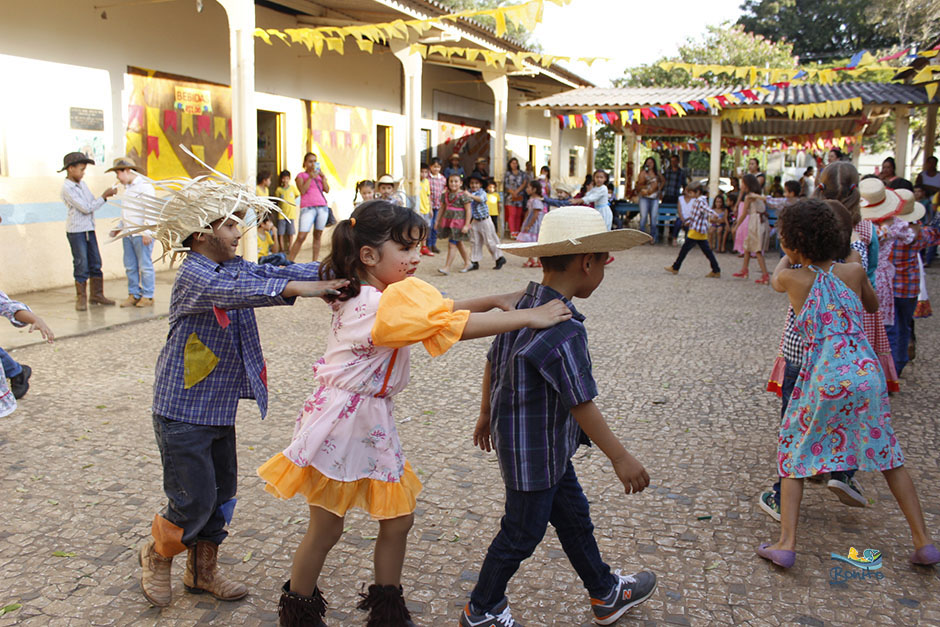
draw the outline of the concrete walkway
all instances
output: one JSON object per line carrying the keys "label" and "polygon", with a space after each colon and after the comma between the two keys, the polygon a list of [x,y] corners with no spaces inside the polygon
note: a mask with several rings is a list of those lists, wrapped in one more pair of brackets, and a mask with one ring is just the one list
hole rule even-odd
{"label": "concrete walkway", "polygon": [[[175,271],[156,273],[155,306],[146,308],[122,308],[118,306],[126,297],[126,279],[105,280],[104,294],[119,304],[114,306],[89,305],[88,311],[80,312],[75,310],[75,293],[73,285],[54,289],[15,295],[10,294],[11,298],[24,302],[38,315],[46,321],[58,339],[86,334],[91,332],[166,315],[168,311],[172,284],[175,277]],[[16,328],[9,324],[0,324],[0,347],[9,350],[43,342],[38,332],[28,333],[27,328]]]}

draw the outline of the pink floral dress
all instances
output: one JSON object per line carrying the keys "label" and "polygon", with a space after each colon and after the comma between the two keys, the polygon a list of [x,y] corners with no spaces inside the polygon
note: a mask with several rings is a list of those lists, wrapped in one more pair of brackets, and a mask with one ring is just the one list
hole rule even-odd
{"label": "pink floral dress", "polygon": [[893,219],[877,224],[877,230],[879,241],[879,248],[878,263],[875,276],[876,280],[875,291],[879,301],[881,317],[885,327],[894,325],[894,277],[897,271],[891,261],[891,257],[894,245],[898,240],[907,245],[913,241],[916,235],[908,223],[902,220]]}
{"label": "pink floral dress", "polygon": [[874,351],[865,336],[861,319],[862,307],[858,296],[831,272],[810,266],[817,276],[795,324],[803,337],[806,348],[803,365],[781,426],[778,443],[778,472],[781,477],[802,478],[827,472],[850,470],[886,470],[904,465],[904,458],[891,424],[891,415],[886,383]]}

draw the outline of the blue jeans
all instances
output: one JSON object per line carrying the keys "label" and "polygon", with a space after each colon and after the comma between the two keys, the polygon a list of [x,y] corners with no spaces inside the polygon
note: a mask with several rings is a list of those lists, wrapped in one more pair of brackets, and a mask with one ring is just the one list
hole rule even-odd
{"label": "blue jeans", "polygon": [[573,466],[569,460],[566,472],[557,484],[545,490],[529,492],[506,489],[505,514],[502,518],[500,531],[490,545],[475,587],[471,594],[471,601],[474,611],[481,613],[493,609],[505,596],[506,586],[523,561],[530,557],[543,538],[549,522],[555,527],[556,533],[570,562],[593,598],[603,598],[609,594],[616,582],[608,566],[601,558],[593,532],[594,527],[590,519],[588,502],[577,479]]}
{"label": "blue jeans", "polygon": [[8,354],[4,349],[0,348],[0,366],[2,366],[4,376],[8,378],[12,378],[19,375],[22,371],[21,365]]}
{"label": "blue jeans", "polygon": [[645,231],[645,227],[648,219],[650,228],[649,233],[655,242],[657,238],[658,228],[657,228],[659,205],[659,198],[652,198],[640,197],[639,200],[640,215],[639,228],[640,231]]}
{"label": "blue jeans", "polygon": [[911,336],[911,325],[918,297],[902,298],[894,298],[895,309],[894,324],[886,327],[887,334],[896,370],[899,376],[908,361],[908,348]]}
{"label": "blue jeans", "polygon": [[124,253],[123,260],[128,281],[128,294],[136,298],[153,298],[155,290],[155,273],[152,259],[153,241],[144,246],[142,236],[131,236],[123,238],[123,247]]}
{"label": "blue jeans", "polygon": [[697,245],[702,251],[708,260],[710,264],[712,272],[716,273],[720,273],[720,267],[708,243],[707,239],[699,240],[690,238],[687,236],[681,248],[678,256],[672,267],[677,271],[681,268],[682,263],[690,250]]}
{"label": "blue jeans", "polygon": [[271,264],[279,266],[286,266],[291,265],[294,263],[288,259],[285,253],[279,252],[277,253],[273,253],[259,258],[258,264]]}
{"label": "blue jeans", "polygon": [[85,283],[89,277],[102,278],[101,265],[101,259],[95,232],[87,231],[88,232],[67,233],[73,259],[73,272],[74,280],[78,283]]}
{"label": "blue jeans", "polygon": [[437,231],[435,227],[438,210],[433,208],[432,212],[431,223],[428,229],[428,234],[426,244],[428,248],[436,246],[437,240]]}
{"label": "blue jeans", "polygon": [[[798,365],[794,365],[787,361],[783,380],[781,386],[781,421],[785,415],[789,401],[798,378],[801,367]],[[839,471],[831,473],[832,478],[840,480],[853,477],[857,470]],[[772,492],[773,498],[779,508],[780,502],[780,480],[778,478],[773,487]]]}
{"label": "blue jeans", "polygon": [[204,426],[172,420],[153,414],[153,425],[163,467],[164,490],[169,502],[161,516],[183,530],[182,543],[191,547],[198,539],[220,544],[228,533],[224,528],[230,518],[237,486],[236,436],[234,426]]}

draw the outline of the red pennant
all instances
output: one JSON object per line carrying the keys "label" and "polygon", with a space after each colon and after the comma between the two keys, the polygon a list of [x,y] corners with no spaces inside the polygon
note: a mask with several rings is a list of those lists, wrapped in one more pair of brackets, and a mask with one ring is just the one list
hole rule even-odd
{"label": "red pennant", "polygon": [[676,112],[674,108],[670,105],[667,104],[662,107],[668,117],[671,117],[676,114]]}
{"label": "red pennant", "polygon": [[222,328],[225,329],[230,325],[230,320],[225,310],[213,305],[213,312],[215,315],[217,321]]}
{"label": "red pennant", "polygon": [[337,144],[337,138],[336,131],[331,131],[329,132],[330,142],[331,146],[335,147]]}
{"label": "red pennant", "polygon": [[348,148],[352,146],[352,134],[349,132],[344,132],[345,140],[345,146]]}
{"label": "red pennant", "polygon": [[149,135],[147,137],[147,156],[152,152],[156,154],[157,157],[159,157],[159,141],[157,136]]}
{"label": "red pennant", "polygon": [[231,159],[233,155],[233,145],[231,142],[227,147],[227,155],[229,159]]}
{"label": "red pennant", "polygon": [[211,135],[211,116],[207,115],[197,115],[197,132],[206,133],[204,134]]}
{"label": "red pennant", "polygon": [[366,145],[368,140],[367,135],[363,133],[363,134],[360,135],[360,145]]}
{"label": "red pennant", "polygon": [[136,128],[142,128],[144,125],[144,105],[129,105],[128,110],[128,127],[134,127],[135,120],[137,124]]}
{"label": "red pennant", "polygon": [[716,99],[722,107],[726,107],[728,104],[727,98],[723,95],[717,95]]}
{"label": "red pennant", "polygon": [[748,89],[744,89],[741,93],[747,98],[753,100],[754,100],[758,99],[757,95],[752,90]]}
{"label": "red pennant", "polygon": [[648,108],[641,108],[641,114],[643,119],[646,120],[651,119],[649,118],[654,117],[652,111]]}
{"label": "red pennant", "polygon": [[322,141],[322,131],[317,129],[318,130],[313,130],[312,134],[314,142],[319,143],[323,142]]}
{"label": "red pennant", "polygon": [[176,110],[172,109],[168,110],[163,110],[163,128],[166,129],[172,128],[174,131],[178,131],[178,118]]}
{"label": "red pennant", "polygon": [[226,120],[226,127],[228,135],[231,139],[232,135],[232,119],[230,118]]}

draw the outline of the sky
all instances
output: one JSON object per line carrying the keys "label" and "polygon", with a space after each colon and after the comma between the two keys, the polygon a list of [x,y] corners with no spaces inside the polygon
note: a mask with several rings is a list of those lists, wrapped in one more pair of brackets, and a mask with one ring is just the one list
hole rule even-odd
{"label": "sky", "polygon": [[698,37],[708,24],[718,24],[724,21],[735,22],[741,13],[742,0],[670,0],[657,2],[630,0],[573,0],[568,6],[560,7],[550,2],[545,3],[542,23],[535,28],[534,35],[547,54],[578,57],[610,57],[610,62],[595,62],[591,68],[584,64],[568,64],[568,69],[600,86],[609,86],[611,79],[621,76],[625,67],[649,63],[665,55],[671,54],[690,37]]}

